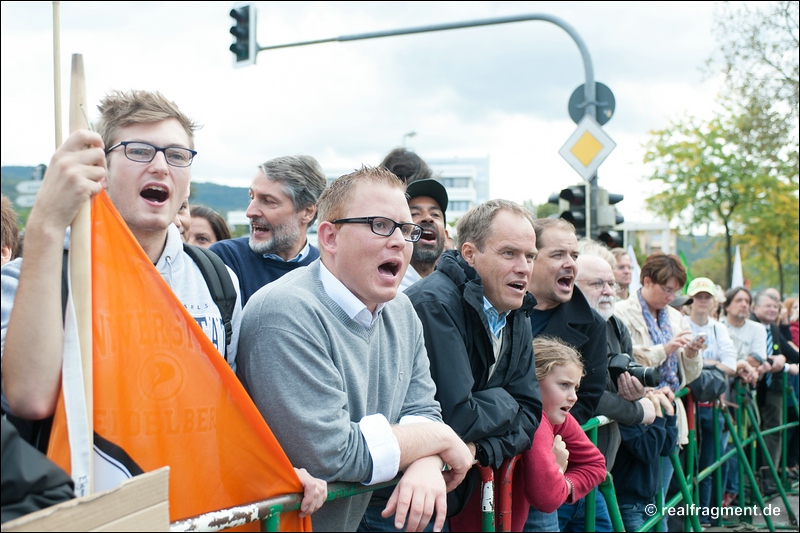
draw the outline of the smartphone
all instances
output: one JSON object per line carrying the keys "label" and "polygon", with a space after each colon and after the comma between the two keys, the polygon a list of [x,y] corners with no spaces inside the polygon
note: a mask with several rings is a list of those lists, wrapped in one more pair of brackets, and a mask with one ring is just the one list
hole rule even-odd
{"label": "smartphone", "polygon": [[701,339],[705,342],[706,334],[705,332],[702,332],[700,333],[692,339],[691,343],[694,343]]}

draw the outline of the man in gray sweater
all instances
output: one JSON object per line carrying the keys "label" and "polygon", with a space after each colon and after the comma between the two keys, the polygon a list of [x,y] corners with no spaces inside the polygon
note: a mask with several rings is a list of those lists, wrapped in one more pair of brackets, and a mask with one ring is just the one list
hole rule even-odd
{"label": "man in gray sweater", "polygon": [[[446,493],[460,483],[475,460],[466,445],[442,420],[429,367],[421,324],[408,298],[397,290],[410,260],[413,242],[420,238],[423,229],[412,223],[403,183],[385,168],[364,168],[335,180],[323,193],[318,202],[320,259],[263,287],[252,296],[244,309],[240,349],[239,377],[295,467],[305,467],[312,475],[330,482],[359,482],[369,485],[393,479],[400,471],[404,474],[386,505],[384,517],[395,515],[395,526],[412,532],[426,526],[435,512],[435,530],[441,530],[446,514]],[[368,504],[370,493],[326,503],[312,518],[315,531],[355,531]]]}

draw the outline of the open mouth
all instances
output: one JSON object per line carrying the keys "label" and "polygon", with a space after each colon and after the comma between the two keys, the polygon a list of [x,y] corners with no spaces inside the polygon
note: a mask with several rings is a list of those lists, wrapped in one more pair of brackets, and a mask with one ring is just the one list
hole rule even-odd
{"label": "open mouth", "polygon": [[267,232],[270,231],[270,228],[266,226],[259,224],[255,223],[251,223],[251,229],[254,234]]}
{"label": "open mouth", "polygon": [[421,241],[436,242],[438,237],[436,233],[433,231],[428,229],[424,229],[422,233],[420,240]]}
{"label": "open mouth", "polygon": [[379,265],[378,269],[381,274],[385,276],[389,276],[393,277],[397,276],[400,270],[400,263],[396,261],[389,261]]}
{"label": "open mouth", "polygon": [[517,281],[509,283],[508,282],[507,286],[518,292],[525,292],[527,285],[527,283],[523,281]]}
{"label": "open mouth", "polygon": [[571,406],[564,406],[559,409],[566,414],[570,412]]}
{"label": "open mouth", "polygon": [[563,290],[568,291],[572,290],[574,279],[573,275],[565,275],[567,276],[562,276],[557,279],[557,283],[559,288]]}
{"label": "open mouth", "polygon": [[148,201],[153,203],[162,204],[167,201],[169,197],[169,193],[167,189],[163,187],[153,185],[147,187],[140,192],[140,196]]}

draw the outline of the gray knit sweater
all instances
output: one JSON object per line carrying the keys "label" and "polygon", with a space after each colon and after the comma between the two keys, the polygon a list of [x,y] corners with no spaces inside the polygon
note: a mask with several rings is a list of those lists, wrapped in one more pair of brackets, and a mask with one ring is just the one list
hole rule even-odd
{"label": "gray knit sweater", "polygon": [[[251,297],[244,309],[238,356],[238,376],[294,466],[306,468],[313,476],[332,482],[366,482],[372,477],[372,459],[357,423],[365,416],[381,412],[392,425],[408,414],[441,421],[439,403],[434,399],[435,385],[431,378],[421,324],[408,298],[401,293],[386,305],[377,321],[368,330],[353,321],[326,293],[320,280],[318,260],[307,267],[300,268],[263,287]],[[369,501],[370,493],[327,503],[312,517],[314,530],[355,531]]]}

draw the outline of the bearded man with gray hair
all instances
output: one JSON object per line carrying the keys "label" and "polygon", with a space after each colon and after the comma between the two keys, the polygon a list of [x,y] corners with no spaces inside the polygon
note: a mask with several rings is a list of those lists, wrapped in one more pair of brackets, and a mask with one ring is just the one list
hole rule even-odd
{"label": "bearded man with gray hair", "polygon": [[312,156],[299,155],[280,157],[270,160],[259,166],[249,188],[250,203],[246,212],[251,228],[249,237],[222,240],[211,246],[210,250],[216,253],[238,276],[243,306],[258,289],[299,267],[309,265],[319,257],[319,250],[307,241],[307,230],[316,221],[317,201],[326,186],[326,178],[318,162]]}

